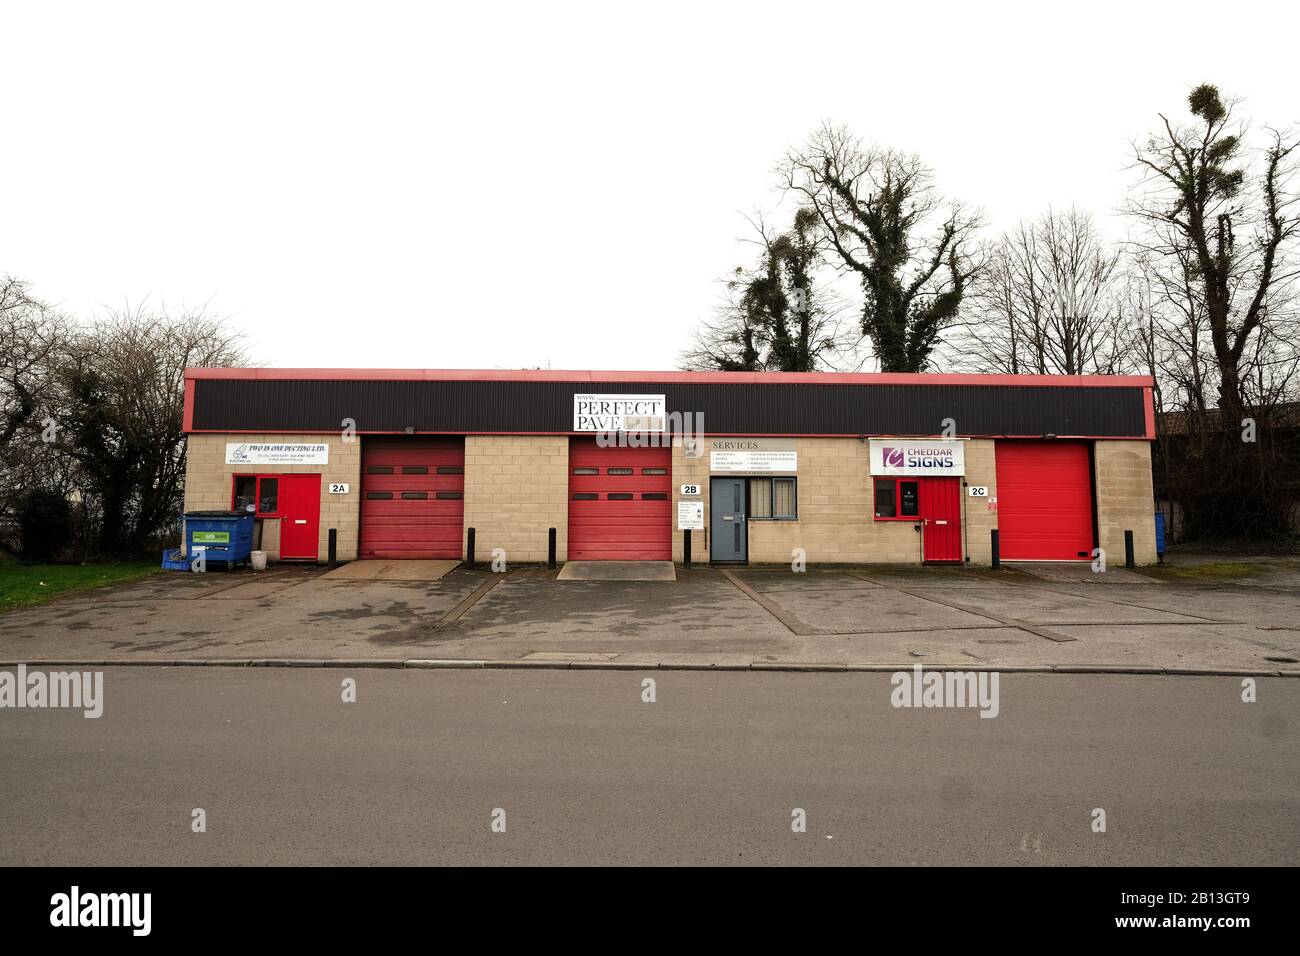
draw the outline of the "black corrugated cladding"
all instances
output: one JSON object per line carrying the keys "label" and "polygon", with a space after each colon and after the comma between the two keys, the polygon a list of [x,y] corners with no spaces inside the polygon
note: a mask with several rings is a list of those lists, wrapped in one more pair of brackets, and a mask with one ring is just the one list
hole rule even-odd
{"label": "black corrugated cladding", "polygon": [[945,419],[954,419],[956,435],[1076,435],[1106,437],[1144,437],[1145,429],[1144,395],[1140,387],[884,384],[564,382],[201,379],[195,381],[193,428],[211,431],[325,432],[342,429],[344,419],[354,419],[358,431],[474,433],[560,433],[573,431],[573,393],[630,394],[665,394],[669,412],[703,413],[703,433],[755,435],[939,435]]}

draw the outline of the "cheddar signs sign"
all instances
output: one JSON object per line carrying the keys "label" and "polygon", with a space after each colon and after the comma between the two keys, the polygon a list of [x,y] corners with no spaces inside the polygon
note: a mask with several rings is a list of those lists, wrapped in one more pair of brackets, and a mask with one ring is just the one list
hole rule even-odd
{"label": "cheddar signs sign", "polygon": [[964,441],[896,439],[871,439],[869,443],[870,469],[872,475],[899,476],[964,476]]}

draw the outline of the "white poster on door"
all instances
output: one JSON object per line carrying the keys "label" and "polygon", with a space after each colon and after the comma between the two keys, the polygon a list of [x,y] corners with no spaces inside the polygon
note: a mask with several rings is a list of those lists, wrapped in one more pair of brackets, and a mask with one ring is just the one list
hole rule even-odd
{"label": "white poster on door", "polygon": [[870,473],[874,475],[895,476],[929,476],[934,477],[963,476],[965,472],[964,463],[965,441],[955,440],[871,439],[869,443]]}
{"label": "white poster on door", "polygon": [[248,465],[328,465],[329,447],[328,443],[226,443],[225,464]]}

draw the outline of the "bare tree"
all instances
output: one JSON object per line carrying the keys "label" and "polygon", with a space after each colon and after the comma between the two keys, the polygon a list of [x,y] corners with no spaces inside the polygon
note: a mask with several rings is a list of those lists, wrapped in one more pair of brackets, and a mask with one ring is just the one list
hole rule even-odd
{"label": "bare tree", "polygon": [[1038,374],[1111,374],[1124,370],[1130,336],[1123,308],[1120,250],[1105,243],[1089,215],[1073,207],[1062,213],[1049,210],[1035,221],[1023,222],[988,249],[980,280],[945,348],[952,365],[980,371]]}
{"label": "bare tree", "polygon": [[1195,122],[1181,125],[1162,115],[1158,130],[1134,149],[1136,167],[1143,175],[1128,208],[1142,230],[1134,252],[1141,271],[1150,368],[1160,381],[1164,412],[1159,418],[1165,490],[1183,504],[1189,534],[1204,537],[1266,536],[1286,527],[1283,476],[1298,462],[1282,462],[1288,453],[1271,429],[1279,405],[1296,397],[1300,319],[1296,300],[1297,240],[1300,235],[1300,196],[1294,187],[1297,137],[1268,128],[1262,148],[1252,152],[1245,144],[1249,130],[1214,86],[1201,84],[1187,98]]}
{"label": "bare tree", "polygon": [[0,277],[0,447],[8,446],[35,418],[43,402],[47,401],[53,384],[55,360],[66,334],[66,322],[61,316],[31,293],[29,283],[11,276]]}
{"label": "bare tree", "polygon": [[763,330],[757,320],[745,307],[741,290],[745,282],[745,269],[737,266],[734,275],[724,281],[724,299],[715,307],[713,316],[703,321],[695,333],[692,345],[681,354],[680,365],[683,369],[727,371],[760,371],[763,366]]}
{"label": "bare tree", "polygon": [[1300,232],[1300,197],[1294,189],[1296,138],[1268,129],[1267,141],[1253,170],[1243,141],[1248,129],[1234,117],[1234,102],[1224,101],[1216,87],[1201,84],[1187,98],[1198,124],[1178,125],[1162,115],[1160,129],[1143,144],[1134,146],[1135,164],[1144,174],[1139,191],[1129,204],[1129,212],[1147,228],[1141,249],[1154,260],[1172,260],[1201,305],[1214,365],[1217,405],[1234,427],[1252,400],[1252,371],[1269,377],[1270,359],[1259,354],[1260,339],[1276,339],[1281,327],[1294,319],[1293,299],[1298,275],[1294,243]]}
{"label": "bare tree", "polygon": [[768,228],[761,218],[750,221],[758,235],[759,263],[752,271],[739,266],[725,284],[725,297],[712,319],[702,324],[691,347],[681,357],[683,368],[731,371],[812,371],[830,366],[851,342],[843,333],[839,320],[840,307],[832,293],[820,287],[817,275],[824,265],[825,240],[816,217],[807,209],[797,210],[791,228],[781,233]]}
{"label": "bare tree", "polygon": [[882,370],[909,372],[924,371],[944,329],[957,318],[966,289],[979,267],[966,248],[979,220],[958,204],[945,202],[937,190],[932,172],[914,154],[866,147],[844,127],[823,126],[801,150],[791,152],[780,167],[785,186],[816,216],[842,268],[856,275],[865,294],[860,328],[872,342]]}
{"label": "bare tree", "polygon": [[23,500],[32,493],[45,490],[55,495],[65,494],[71,486],[71,465],[50,440],[55,436],[47,426],[57,408],[57,370],[69,330],[66,318],[33,295],[29,283],[13,277],[1,277],[0,282],[0,541],[11,548],[17,544],[12,535]]}
{"label": "bare tree", "polygon": [[137,554],[149,547],[153,538],[173,526],[181,508],[186,443],[183,431],[184,369],[196,366],[234,366],[248,364],[238,336],[227,329],[220,320],[199,311],[174,316],[142,306],[111,314],[76,331],[59,375],[63,394],[60,447],[78,466],[84,497],[94,503],[101,515],[100,549],[107,554]]}

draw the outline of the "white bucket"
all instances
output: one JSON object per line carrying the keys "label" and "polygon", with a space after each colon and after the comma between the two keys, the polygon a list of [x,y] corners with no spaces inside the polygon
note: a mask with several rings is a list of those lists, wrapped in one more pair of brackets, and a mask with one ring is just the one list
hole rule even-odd
{"label": "white bucket", "polygon": [[251,565],[254,571],[262,571],[266,569],[267,565],[267,551],[255,550],[251,552]]}

